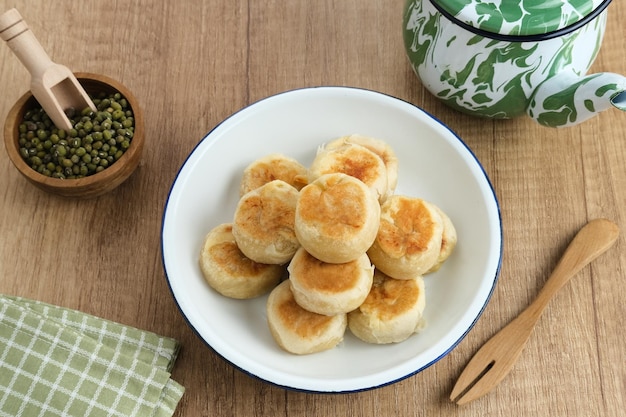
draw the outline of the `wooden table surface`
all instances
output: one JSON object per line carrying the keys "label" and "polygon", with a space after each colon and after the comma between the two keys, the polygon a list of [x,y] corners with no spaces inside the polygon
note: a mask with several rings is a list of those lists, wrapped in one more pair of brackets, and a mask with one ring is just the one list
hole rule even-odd
{"label": "wooden table surface", "polygon": [[[424,90],[408,65],[401,40],[402,1],[349,0],[119,1],[47,2],[31,0],[0,0],[0,12],[16,6],[53,59],[75,70],[102,73],[120,81],[134,92],[145,109],[147,144],[141,166],[126,183],[105,196],[85,201],[67,200],[44,193],[27,183],[11,164],[4,149],[0,153],[0,291],[65,306],[179,339],[183,347],[172,376],[187,388],[176,414],[180,416],[465,416],[623,416],[626,405],[626,346],[624,286],[626,275],[626,240],[622,235],[612,249],[573,279],[550,304],[514,369],[492,393],[462,408],[448,401],[450,389],[466,363],[483,342],[520,312],[536,295],[574,233],[588,220],[606,216],[626,229],[626,115],[612,109],[579,126],[557,130],[538,126],[528,119],[501,121],[480,120],[448,109]],[[160,231],[163,208],[170,186],[187,155],[209,130],[232,113],[261,98],[290,89],[321,85],[353,86],[376,90],[412,102],[438,117],[460,135],[477,156],[492,181],[501,206],[504,235],[504,257],[499,283],[481,319],[456,349],[434,365],[412,377],[380,389],[345,395],[323,395],[294,392],[271,386],[234,369],[203,344],[186,325],[169,292],[161,262]],[[609,7],[609,23],[604,45],[592,70],[626,73],[625,1],[614,1]],[[0,123],[14,103],[29,87],[29,74],[4,43],[0,47]]]}

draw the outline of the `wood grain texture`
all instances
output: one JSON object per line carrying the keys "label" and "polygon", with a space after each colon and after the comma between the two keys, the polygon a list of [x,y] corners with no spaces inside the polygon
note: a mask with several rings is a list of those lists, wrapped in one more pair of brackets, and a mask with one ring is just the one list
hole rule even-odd
{"label": "wood grain texture", "polygon": [[[621,236],[614,247],[563,288],[548,307],[513,370],[492,393],[462,408],[447,400],[456,378],[479,346],[524,309],[536,295],[576,231],[591,218],[605,217],[626,228],[626,115],[612,109],[580,126],[558,130],[543,128],[526,119],[502,121],[480,120],[448,109],[425,91],[407,64],[401,40],[402,1],[346,0],[295,1],[278,0],[190,1],[107,1],[56,2],[29,0],[0,0],[0,12],[16,6],[52,59],[76,71],[101,73],[121,82],[133,92],[144,110],[146,130],[143,159],[135,173],[117,189],[96,199],[78,202],[49,195],[30,185],[12,166],[3,148],[0,152],[0,292],[52,302],[179,339],[184,346],[172,375],[188,389],[178,409],[177,416],[463,416],[622,416],[626,407],[626,356],[623,291],[626,267],[625,237]],[[181,164],[203,136],[228,115],[261,98],[286,90],[317,85],[343,85],[373,89],[415,103],[444,122],[461,136],[483,165],[500,200],[504,232],[504,256],[500,281],[481,319],[457,348],[436,364],[410,378],[376,390],[346,395],[318,395],[287,391],[256,380],[225,363],[193,334],[179,313],[167,287],[161,262],[160,235],[162,211],[171,185]],[[593,70],[626,73],[626,45],[622,29],[626,16],[626,2],[614,1],[609,7],[608,33]],[[29,85],[29,74],[5,45],[0,45],[0,123]]]}

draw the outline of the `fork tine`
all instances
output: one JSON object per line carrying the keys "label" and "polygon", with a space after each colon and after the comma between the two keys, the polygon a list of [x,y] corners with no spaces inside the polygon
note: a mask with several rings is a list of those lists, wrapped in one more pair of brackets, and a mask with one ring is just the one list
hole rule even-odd
{"label": "fork tine", "polygon": [[470,401],[469,399],[465,401],[464,400],[472,390],[472,388],[476,387],[479,381],[492,369],[495,362],[489,362],[482,370],[475,367],[466,366],[456,382],[450,395],[450,400],[459,404],[461,404]]}
{"label": "fork tine", "polygon": [[504,363],[497,361],[493,361],[480,371],[477,377],[471,379],[469,371],[467,376],[465,379],[469,380],[467,385],[461,385],[465,388],[459,390],[458,396],[453,399],[458,405],[463,405],[479,398],[485,395],[494,389],[510,371],[511,367]]}
{"label": "fork tine", "polygon": [[519,317],[501,330],[483,345],[475,354],[466,366],[459,377],[450,395],[450,399],[460,405],[470,402],[484,395],[493,389],[510,371],[523,349],[533,327],[528,328],[525,340],[514,345],[510,345],[511,340],[510,335],[511,330],[515,328],[511,326]]}

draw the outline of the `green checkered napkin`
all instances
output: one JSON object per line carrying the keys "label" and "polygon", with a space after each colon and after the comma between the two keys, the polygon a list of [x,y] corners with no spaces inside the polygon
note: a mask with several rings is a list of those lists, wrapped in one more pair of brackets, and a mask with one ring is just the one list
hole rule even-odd
{"label": "green checkered napkin", "polygon": [[76,311],[39,302],[0,294],[0,417],[9,416],[117,416],[121,417],[138,416],[166,417],[172,415],[184,391],[184,387],[171,379],[170,374],[179,349],[178,341]]}

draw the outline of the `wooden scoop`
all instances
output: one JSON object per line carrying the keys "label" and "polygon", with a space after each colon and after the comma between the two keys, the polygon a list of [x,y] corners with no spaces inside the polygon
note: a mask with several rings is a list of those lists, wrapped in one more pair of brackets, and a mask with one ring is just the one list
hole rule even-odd
{"label": "wooden scoop", "polygon": [[95,106],[72,72],[65,66],[53,63],[20,14],[16,9],[11,9],[0,16],[0,37],[5,40],[15,54],[31,74],[31,91],[33,95],[57,127],[68,131],[73,127],[65,111],[72,108],[78,112],[89,106],[95,112]]}

